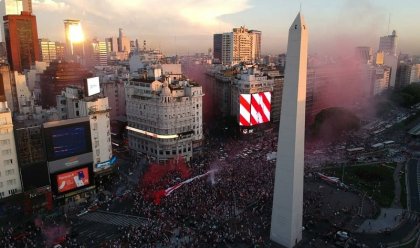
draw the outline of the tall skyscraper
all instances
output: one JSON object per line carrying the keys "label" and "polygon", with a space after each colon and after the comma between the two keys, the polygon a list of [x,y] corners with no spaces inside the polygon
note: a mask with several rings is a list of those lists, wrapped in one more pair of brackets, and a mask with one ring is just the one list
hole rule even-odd
{"label": "tall skyscraper", "polygon": [[130,39],[124,35],[123,30],[122,28],[119,29],[118,46],[118,51],[121,52],[125,52],[129,53],[130,51]]}
{"label": "tall skyscraper", "polygon": [[279,134],[275,178],[270,239],[275,242],[286,247],[294,247],[302,238],[303,193],[304,151],[305,119],[306,89],[307,65],[308,39],[308,31],[303,16],[299,13],[289,29],[289,33],[287,53],[287,59],[285,71],[285,79],[283,91]]}
{"label": "tall skyscraper", "polygon": [[[2,17],[6,15],[20,15],[22,11],[32,13],[32,0],[2,0],[0,3],[0,17]],[[1,28],[2,40],[5,41],[4,33],[4,29],[2,28]],[[1,26],[3,27],[4,26],[3,19],[1,19]]]}
{"label": "tall skyscraper", "polygon": [[[231,65],[237,64],[242,62],[247,63],[254,63],[260,59],[261,55],[261,31],[253,30],[249,30],[243,26],[239,28],[234,28],[232,32],[220,34],[215,34],[214,37],[215,46],[220,46],[220,38],[221,40],[221,58],[222,64]],[[216,47],[213,48],[216,50]]]}
{"label": "tall skyscraper", "polygon": [[39,50],[36,17],[28,12],[22,12],[22,15],[8,15],[3,17],[8,60],[12,70],[21,72],[25,69],[30,69],[31,65],[35,63],[35,61],[39,61]]}
{"label": "tall skyscraper", "polygon": [[66,43],[66,57],[71,60],[78,62],[84,57],[84,36],[80,21],[81,20],[70,19],[66,19],[68,20],[64,20],[65,31]]}
{"label": "tall skyscraper", "polygon": [[355,50],[355,55],[356,59],[362,63],[367,64],[372,62],[373,54],[372,48],[370,47],[356,47]]}
{"label": "tall skyscraper", "polygon": [[392,33],[393,34],[381,37],[380,36],[379,51],[383,51],[385,54],[389,54],[395,56],[397,55],[397,47],[398,37],[395,30],[394,29]]}
{"label": "tall skyscraper", "polygon": [[222,60],[222,34],[214,34],[213,37],[213,58],[218,60],[220,63]]}

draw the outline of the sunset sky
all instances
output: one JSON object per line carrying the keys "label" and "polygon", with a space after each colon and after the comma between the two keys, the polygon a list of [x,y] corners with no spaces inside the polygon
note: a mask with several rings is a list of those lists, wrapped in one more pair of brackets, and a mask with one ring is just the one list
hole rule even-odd
{"label": "sunset sky", "polygon": [[261,30],[263,35],[262,46],[263,53],[275,54],[285,52],[288,28],[299,10],[300,3],[302,3],[302,12],[309,28],[309,45],[311,53],[325,53],[333,55],[352,51],[355,46],[370,46],[376,51],[379,41],[379,36],[387,35],[389,14],[391,14],[390,32],[395,29],[399,37],[399,50],[404,53],[420,54],[420,23],[418,19],[420,0],[304,0],[300,1],[294,0],[33,0],[34,13],[37,17],[39,37],[55,40],[64,41],[64,19],[73,18],[81,20],[87,37],[103,38],[117,35],[120,26],[131,39],[147,40],[148,48],[160,48],[165,54],[192,54],[198,52],[205,52],[212,47],[212,34],[231,31],[233,27],[244,25],[251,29]]}

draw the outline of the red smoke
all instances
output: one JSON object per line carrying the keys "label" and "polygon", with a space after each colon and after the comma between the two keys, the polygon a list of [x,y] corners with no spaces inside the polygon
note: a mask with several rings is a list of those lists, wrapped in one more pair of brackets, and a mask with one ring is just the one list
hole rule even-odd
{"label": "red smoke", "polygon": [[178,158],[171,160],[166,164],[161,164],[155,163],[151,164],[141,180],[140,186],[140,190],[143,192],[144,198],[152,201],[156,204],[160,204],[160,200],[164,195],[164,188],[168,188],[168,185],[173,184],[173,179],[177,177],[183,180],[187,179],[191,174],[191,173],[183,157],[178,157]]}

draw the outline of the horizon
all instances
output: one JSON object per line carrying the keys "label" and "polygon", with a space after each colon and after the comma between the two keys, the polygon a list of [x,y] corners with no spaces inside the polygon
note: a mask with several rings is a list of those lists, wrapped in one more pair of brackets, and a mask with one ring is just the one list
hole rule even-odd
{"label": "horizon", "polygon": [[[286,53],[288,26],[299,11],[301,3],[288,0],[276,1],[237,0],[227,2],[218,0],[197,1],[193,4],[185,0],[173,2],[166,0],[158,2],[147,0],[124,0],[116,2],[109,0],[103,1],[98,5],[98,1],[62,0],[33,0],[34,14],[37,18],[39,38],[47,38],[54,41],[64,41],[64,27],[63,20],[70,18],[80,19],[86,36],[90,39],[97,38],[102,39],[113,36],[118,37],[118,28],[122,28],[126,36],[132,40],[147,41],[147,48],[160,49],[163,53],[184,55],[204,52],[213,47],[213,33],[231,32],[233,28],[242,26],[262,32],[262,54],[277,54]],[[355,3],[350,0],[335,1],[327,0],[311,1],[303,0],[301,10],[307,22],[311,38],[309,42],[309,50],[311,54],[340,55],[353,51],[356,46],[369,46],[376,52],[379,42],[379,37],[388,35],[395,29],[399,38],[398,52],[414,55],[420,54],[420,47],[416,44],[420,40],[420,36],[410,30],[420,30],[420,23],[403,21],[415,18],[415,9],[420,9],[420,2],[412,0],[402,2],[372,0]]]}

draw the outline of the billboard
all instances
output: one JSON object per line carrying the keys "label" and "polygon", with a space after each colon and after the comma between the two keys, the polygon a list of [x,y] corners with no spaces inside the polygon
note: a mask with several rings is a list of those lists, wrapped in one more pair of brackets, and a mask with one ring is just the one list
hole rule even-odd
{"label": "billboard", "polygon": [[74,156],[86,153],[92,152],[90,132],[90,125],[89,121],[82,121],[84,122],[79,122],[60,125],[49,126],[44,124],[44,135],[46,143],[46,148],[48,161],[53,161]]}
{"label": "billboard", "polygon": [[268,122],[270,121],[271,107],[271,92],[259,92],[261,93],[247,94],[241,94],[239,97],[239,102],[240,106],[239,111],[239,126],[252,126]]}
{"label": "billboard", "polygon": [[87,78],[86,81],[86,88],[85,86],[86,94],[87,96],[91,96],[100,93],[100,86],[99,77],[94,77],[92,78]]}
{"label": "billboard", "polygon": [[63,193],[77,189],[89,186],[90,184],[90,175],[88,167],[83,167],[78,169],[56,175],[57,192],[59,193]]}

